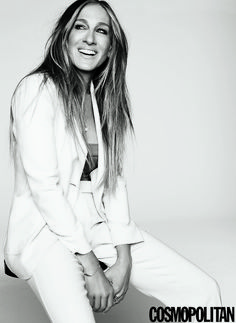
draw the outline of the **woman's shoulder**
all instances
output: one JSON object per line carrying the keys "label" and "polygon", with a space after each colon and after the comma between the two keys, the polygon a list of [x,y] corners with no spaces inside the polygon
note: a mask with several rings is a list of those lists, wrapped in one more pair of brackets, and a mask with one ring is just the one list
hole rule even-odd
{"label": "woman's shoulder", "polygon": [[13,96],[23,92],[26,94],[31,95],[35,93],[41,93],[42,91],[46,91],[51,92],[55,91],[55,87],[54,82],[51,80],[52,79],[43,73],[33,73],[25,76],[19,81],[13,94]]}
{"label": "woman's shoulder", "polygon": [[13,112],[13,115],[16,110],[23,113],[30,107],[36,107],[40,101],[41,102],[40,106],[46,105],[55,106],[57,93],[56,88],[53,81],[43,73],[34,73],[28,75],[21,79],[16,88],[13,94],[11,104]]}

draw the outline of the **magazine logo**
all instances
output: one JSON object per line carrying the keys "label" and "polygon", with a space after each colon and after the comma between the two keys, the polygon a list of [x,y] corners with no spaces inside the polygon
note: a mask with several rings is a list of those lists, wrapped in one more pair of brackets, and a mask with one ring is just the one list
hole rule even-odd
{"label": "magazine logo", "polygon": [[235,322],[235,307],[154,307],[154,306],[149,309],[149,318],[150,322],[215,322]]}

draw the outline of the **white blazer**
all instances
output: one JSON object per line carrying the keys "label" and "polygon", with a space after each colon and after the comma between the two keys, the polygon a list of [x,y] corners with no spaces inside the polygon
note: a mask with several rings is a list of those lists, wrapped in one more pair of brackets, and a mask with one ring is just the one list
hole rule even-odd
{"label": "white blazer", "polygon": [[[63,111],[63,106],[53,82],[49,79],[45,85],[41,85],[42,75],[38,74],[29,76],[22,80],[14,96],[12,104],[13,124],[13,130],[16,140],[16,153],[14,157],[15,175],[15,186],[4,250],[5,258],[9,256],[20,256],[24,259],[24,253],[29,253],[31,243],[36,240],[38,235],[45,226],[72,252],[88,253],[92,248],[87,239],[82,226],[75,214],[74,206],[79,194],[80,179],[86,158],[87,151],[83,138],[79,130],[77,129],[79,144],[77,148],[71,135],[67,129]],[[142,234],[130,217],[126,185],[124,178],[120,176],[118,180],[116,193],[111,195],[106,192],[103,185],[99,185],[104,169],[104,150],[99,113],[96,101],[93,84],[91,84],[91,96],[98,141],[98,167],[91,174],[92,189],[96,207],[102,219],[107,222],[114,246],[121,244],[130,244],[143,241]],[[32,266],[36,261],[36,255],[31,255]],[[20,278],[26,278],[25,274]]]}

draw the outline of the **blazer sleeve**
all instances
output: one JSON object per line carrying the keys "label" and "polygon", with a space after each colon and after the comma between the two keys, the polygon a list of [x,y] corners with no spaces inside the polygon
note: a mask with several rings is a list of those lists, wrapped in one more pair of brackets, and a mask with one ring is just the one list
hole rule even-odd
{"label": "blazer sleeve", "polygon": [[12,110],[15,128],[16,144],[20,154],[31,192],[33,200],[49,228],[71,252],[87,253],[92,249],[85,236],[82,225],[78,221],[69,202],[64,194],[60,181],[58,166],[54,128],[56,104],[58,104],[57,93],[52,81],[42,84],[42,76],[38,75],[31,75],[22,80],[15,93],[12,105]]}
{"label": "blazer sleeve", "polygon": [[118,176],[117,181],[117,185],[115,193],[110,193],[104,192],[103,199],[103,203],[112,239],[114,246],[124,244],[132,244],[137,243],[143,241],[143,237],[139,229],[131,218],[130,213],[129,205],[127,188],[125,179],[121,176]]}

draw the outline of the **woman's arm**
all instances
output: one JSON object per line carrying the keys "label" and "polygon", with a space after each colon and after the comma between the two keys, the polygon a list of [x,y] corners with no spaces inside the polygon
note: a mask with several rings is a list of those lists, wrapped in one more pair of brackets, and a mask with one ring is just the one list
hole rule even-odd
{"label": "woman's arm", "polygon": [[90,252],[91,248],[84,234],[82,226],[77,220],[69,202],[66,197],[61,186],[58,166],[55,135],[55,111],[58,105],[57,91],[50,80],[50,84],[42,84],[43,76],[37,74],[25,78],[20,83],[13,98],[12,110],[14,121],[14,134],[16,138],[16,144],[24,169],[33,200],[43,218],[52,232],[54,232],[65,246],[73,253],[77,251],[84,253]]}
{"label": "woman's arm", "polygon": [[142,235],[140,231],[130,216],[129,203],[128,198],[128,194],[126,184],[124,177],[118,176],[117,181],[117,185],[115,193],[104,192],[103,198],[103,202],[106,216],[108,221],[108,225],[110,229],[112,239],[114,246],[137,243],[143,241]]}
{"label": "woman's arm", "polygon": [[103,202],[108,223],[110,230],[113,243],[117,251],[117,262],[105,272],[106,277],[111,281],[113,286],[115,295],[114,302],[119,303],[124,297],[128,289],[132,265],[132,260],[130,250],[132,244],[143,241],[142,234],[130,216],[128,196],[125,179],[118,175],[116,191],[112,193],[105,192],[103,196]]}
{"label": "woman's arm", "polygon": [[98,260],[92,251],[83,255],[76,252],[76,256],[80,264],[82,265],[85,277],[86,287],[90,304],[94,311],[101,312],[106,312],[112,307],[113,303],[114,292],[113,288],[111,284],[104,274],[102,269],[99,264]]}
{"label": "woman's arm", "polygon": [[113,287],[115,296],[114,299],[114,303],[116,304],[120,302],[124,297],[128,289],[129,285],[130,276],[132,267],[132,261],[130,249],[132,247],[128,244],[124,244],[122,245],[118,245],[116,246],[117,254],[117,260],[115,264],[108,269],[105,273],[106,276],[111,283]]}

